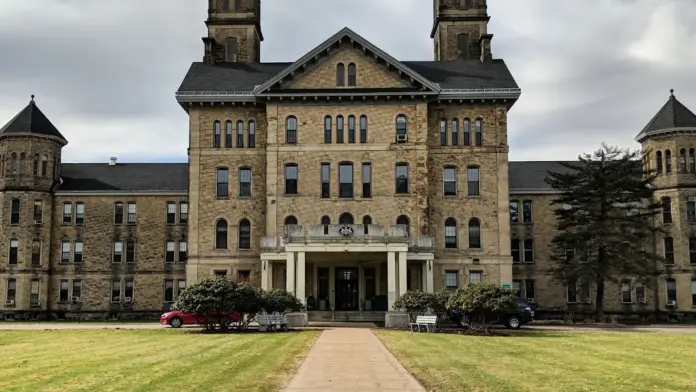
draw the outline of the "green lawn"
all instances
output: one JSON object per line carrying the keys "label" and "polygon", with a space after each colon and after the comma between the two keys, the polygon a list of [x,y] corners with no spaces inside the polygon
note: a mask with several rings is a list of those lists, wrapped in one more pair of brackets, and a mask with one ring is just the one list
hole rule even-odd
{"label": "green lawn", "polygon": [[664,333],[544,333],[522,332],[514,336],[496,337],[480,337],[457,335],[416,333],[380,330],[375,333],[403,364],[431,391],[483,392],[514,391],[556,392],[567,391],[624,391],[629,392],[696,391],[696,335]]}
{"label": "green lawn", "polygon": [[42,331],[0,331],[0,391],[154,391],[173,390],[210,392],[219,391],[276,391],[284,380],[292,375],[318,335],[318,331],[252,334],[199,334],[186,330],[64,330]]}

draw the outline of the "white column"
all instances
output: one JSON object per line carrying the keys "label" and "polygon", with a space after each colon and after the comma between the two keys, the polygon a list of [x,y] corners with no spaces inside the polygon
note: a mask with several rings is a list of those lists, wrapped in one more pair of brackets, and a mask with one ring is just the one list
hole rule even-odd
{"label": "white column", "polygon": [[387,292],[388,296],[388,311],[394,310],[393,305],[397,297],[396,278],[396,262],[395,258],[396,254],[390,251],[387,256],[387,283],[388,288]]}
{"label": "white column", "polygon": [[298,252],[297,256],[297,272],[296,297],[306,306],[306,297],[305,293],[306,289],[305,268],[305,252]]}
{"label": "white column", "polygon": [[426,261],[427,268],[426,269],[426,292],[433,292],[434,290],[434,260],[430,260]]}
{"label": "white column", "polygon": [[406,258],[407,252],[399,252],[399,265],[398,269],[399,279],[399,294],[400,296],[406,293],[407,289],[407,262]]}
{"label": "white column", "polygon": [[266,267],[267,271],[266,270],[267,276],[267,289],[269,290],[273,289],[273,281],[274,283],[273,276],[273,261],[269,260]]}
{"label": "white column", "polygon": [[287,252],[286,271],[286,289],[289,293],[294,294],[295,292],[295,267],[294,252]]}
{"label": "white column", "polygon": [[271,263],[267,260],[262,260],[261,282],[261,288],[264,290],[269,290],[269,277],[268,264],[270,264]]}

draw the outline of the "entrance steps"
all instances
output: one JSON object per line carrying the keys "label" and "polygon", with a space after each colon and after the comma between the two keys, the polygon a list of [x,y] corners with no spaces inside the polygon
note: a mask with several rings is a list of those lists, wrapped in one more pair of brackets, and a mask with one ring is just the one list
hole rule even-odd
{"label": "entrance steps", "polygon": [[371,322],[384,323],[386,312],[380,311],[337,311],[333,312],[329,311],[308,311],[308,322]]}

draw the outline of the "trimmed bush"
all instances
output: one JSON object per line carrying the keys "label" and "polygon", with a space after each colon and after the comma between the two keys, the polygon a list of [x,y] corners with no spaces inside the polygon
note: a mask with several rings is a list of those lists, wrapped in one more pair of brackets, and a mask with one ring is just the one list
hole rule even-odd
{"label": "trimmed bush", "polygon": [[459,289],[451,294],[448,303],[448,310],[464,310],[471,326],[475,330],[480,330],[486,334],[490,333],[490,327],[501,318],[504,314],[517,311],[517,301],[516,294],[511,290],[502,288],[495,284],[482,282],[483,283],[471,284]]}

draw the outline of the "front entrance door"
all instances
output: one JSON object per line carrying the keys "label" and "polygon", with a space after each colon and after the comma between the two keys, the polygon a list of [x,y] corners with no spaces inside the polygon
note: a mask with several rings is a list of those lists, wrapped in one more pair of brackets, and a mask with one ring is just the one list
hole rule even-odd
{"label": "front entrance door", "polygon": [[358,293],[359,283],[358,268],[336,268],[335,282],[336,292],[335,294],[336,310],[359,310],[359,291]]}

